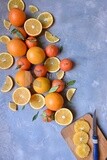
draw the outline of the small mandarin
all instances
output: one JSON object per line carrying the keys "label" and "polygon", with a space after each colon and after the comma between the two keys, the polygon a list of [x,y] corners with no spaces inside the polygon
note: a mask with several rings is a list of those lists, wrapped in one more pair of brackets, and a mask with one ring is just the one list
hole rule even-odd
{"label": "small mandarin", "polygon": [[61,70],[66,71],[68,71],[72,69],[74,65],[74,64],[70,59],[66,58],[62,60],[61,59],[60,66]]}

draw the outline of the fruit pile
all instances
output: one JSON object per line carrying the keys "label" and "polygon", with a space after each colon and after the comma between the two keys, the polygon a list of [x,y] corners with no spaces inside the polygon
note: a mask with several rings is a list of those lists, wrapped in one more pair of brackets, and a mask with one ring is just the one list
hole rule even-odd
{"label": "fruit pile", "polygon": [[[73,119],[73,116],[70,110],[64,107],[64,98],[62,95],[62,93],[66,87],[74,84],[75,80],[65,83],[63,79],[65,72],[72,70],[74,65],[73,61],[67,58],[60,59],[56,56],[61,52],[61,48],[54,44],[59,41],[59,38],[55,36],[47,30],[53,24],[54,20],[53,15],[49,12],[43,12],[38,15],[38,8],[36,6],[32,5],[29,6],[29,10],[32,14],[31,18],[28,18],[24,9],[25,7],[23,0],[8,0],[8,20],[5,19],[3,22],[5,27],[11,34],[13,38],[11,39],[5,35],[0,36],[0,42],[6,44],[7,52],[0,53],[0,69],[7,69],[12,66],[14,61],[17,69],[14,77],[8,75],[4,84],[1,90],[2,92],[6,92],[10,91],[13,87],[13,78],[18,86],[12,93],[12,102],[9,102],[9,108],[15,111],[18,109],[18,106],[24,106],[29,103],[32,108],[38,110],[46,106],[46,108],[43,112],[42,116],[43,120],[49,122],[54,119],[59,124],[63,125],[67,125],[71,123]],[[49,43],[44,49],[40,46],[38,38],[45,30],[45,38]],[[66,95],[66,98],[70,101],[76,90],[75,88],[68,88]],[[56,74],[56,78],[52,79],[49,78],[52,73]],[[33,120],[37,118],[39,111],[33,118]],[[38,16],[35,18],[33,17],[36,13]]]}

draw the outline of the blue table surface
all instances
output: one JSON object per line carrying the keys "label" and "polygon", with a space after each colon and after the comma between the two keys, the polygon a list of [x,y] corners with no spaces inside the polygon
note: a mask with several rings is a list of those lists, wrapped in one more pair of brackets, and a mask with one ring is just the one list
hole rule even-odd
{"label": "blue table surface", "polygon": [[[39,7],[40,12],[47,11],[51,12],[55,18],[55,22],[53,26],[47,29],[59,37],[61,41],[56,45],[63,46],[63,50],[59,57],[63,58],[67,57],[72,59],[76,64],[73,70],[67,72],[65,77],[65,81],[76,80],[74,86],[77,90],[75,95],[72,100],[71,104],[66,102],[66,107],[69,107],[72,111],[74,115],[74,120],[82,116],[87,113],[91,113],[92,114],[96,107],[97,113],[98,123],[104,134],[107,138],[107,70],[107,0],[42,0],[25,0],[26,6],[26,13],[31,17],[28,7],[31,3]],[[27,105],[23,112],[20,107],[17,113],[12,112],[8,107],[8,102],[12,99],[11,97],[12,93],[15,88],[8,93],[4,94],[0,92],[0,160],[74,160],[76,159],[71,151],[62,137],[60,133],[63,127],[56,124],[54,121],[50,123],[45,123],[41,120],[41,116],[39,115],[36,121],[32,122],[32,118],[36,111],[31,108]],[[3,25],[3,19],[7,18],[7,4],[8,0],[0,0],[1,11],[0,14],[0,35],[4,34],[9,35],[9,31],[6,30]],[[7,70],[0,70],[0,89],[2,86],[6,76],[10,75],[14,77],[15,71],[15,64],[13,67]],[[6,51],[6,46],[0,43],[0,52]],[[48,44],[43,35],[41,41],[44,47]],[[42,111],[41,109],[40,115]]]}

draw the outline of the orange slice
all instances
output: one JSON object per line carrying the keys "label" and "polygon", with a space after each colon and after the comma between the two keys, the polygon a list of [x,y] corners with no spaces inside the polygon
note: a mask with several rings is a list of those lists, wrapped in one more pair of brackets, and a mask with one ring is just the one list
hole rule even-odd
{"label": "orange slice", "polygon": [[5,81],[1,89],[1,92],[7,92],[11,90],[13,86],[13,81],[11,77],[9,76],[7,76]]}
{"label": "orange slice", "polygon": [[46,31],[45,32],[45,38],[48,42],[53,43],[55,43],[59,41],[60,39],[56,36],[51,33],[52,32]]}
{"label": "orange slice", "polygon": [[11,39],[7,36],[5,35],[1,35],[3,36],[0,36],[0,42],[4,44],[7,44],[10,40]]}
{"label": "orange slice", "polygon": [[85,120],[83,119],[79,119],[81,120],[76,121],[74,125],[74,128],[75,132],[84,131],[88,133],[90,129],[89,123]]}
{"label": "orange slice", "polygon": [[24,10],[25,6],[24,2],[22,1],[24,0],[9,0],[7,6],[7,7],[9,11],[13,8],[18,8],[22,10]]}
{"label": "orange slice", "polygon": [[9,30],[11,26],[11,24],[8,20],[4,19],[3,22],[5,28]]}
{"label": "orange slice", "polygon": [[38,11],[39,10],[36,6],[32,5],[29,5],[29,11],[32,13],[34,13]]}
{"label": "orange slice", "polygon": [[66,97],[68,101],[72,101],[71,100],[76,91],[76,88],[71,88],[69,89],[68,89],[66,93]]}
{"label": "orange slice", "polygon": [[14,110],[14,112],[18,110],[18,106],[13,102],[9,102],[9,107],[13,112]]}
{"label": "orange slice", "polygon": [[62,79],[64,76],[65,72],[61,70],[59,70],[56,74],[57,79]]}
{"label": "orange slice", "polygon": [[77,146],[76,149],[76,154],[81,158],[85,158],[89,155],[90,149],[89,145],[87,144],[81,144]]}

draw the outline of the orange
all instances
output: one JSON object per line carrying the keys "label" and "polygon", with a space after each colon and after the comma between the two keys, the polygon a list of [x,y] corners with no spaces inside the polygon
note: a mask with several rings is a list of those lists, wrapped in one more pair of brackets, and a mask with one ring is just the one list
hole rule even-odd
{"label": "orange", "polygon": [[52,44],[48,45],[45,49],[46,55],[49,57],[54,57],[58,55],[59,51],[59,48],[55,45]]}
{"label": "orange", "polygon": [[27,52],[27,59],[33,64],[38,64],[42,63],[45,59],[46,56],[44,50],[42,48],[38,47],[31,47]]}
{"label": "orange", "polygon": [[20,70],[16,73],[15,78],[15,82],[20,86],[26,87],[31,85],[29,84],[31,84],[33,79],[31,74],[30,71]]}
{"label": "orange", "polygon": [[28,48],[34,47],[38,45],[38,42],[36,38],[31,36],[29,36],[26,40],[25,42]]}
{"label": "orange", "polygon": [[9,53],[15,57],[19,57],[25,55],[27,50],[27,46],[26,45],[22,40],[18,39],[12,39],[14,40],[10,40],[7,45],[7,49]]}
{"label": "orange", "polygon": [[41,94],[46,92],[49,91],[50,87],[51,87],[50,82],[50,80],[48,78],[44,77],[39,77],[35,79],[33,83],[33,87],[34,89],[37,93],[41,93]]}
{"label": "orange", "polygon": [[74,64],[70,59],[66,58],[62,60],[61,59],[60,66],[61,70],[66,71],[68,71],[72,69]]}
{"label": "orange", "polygon": [[31,66],[31,64],[26,57],[20,57],[17,61],[17,70],[19,68],[23,70],[29,70]]}
{"label": "orange", "polygon": [[[20,32],[25,39],[27,38],[27,34],[24,29],[23,27],[17,27],[16,29]],[[19,38],[21,37],[15,36]]]}
{"label": "orange", "polygon": [[23,25],[26,19],[26,15],[25,12],[20,9],[16,8],[14,8],[10,10],[8,16],[10,23],[14,26],[18,27]]}
{"label": "orange", "polygon": [[62,107],[64,103],[64,99],[63,98],[59,93],[54,92],[52,93],[48,93],[45,98],[46,107],[49,109],[53,111],[57,111],[58,109],[62,108]]}
{"label": "orange", "polygon": [[52,87],[58,86],[57,90],[56,91],[56,92],[60,92],[63,91],[64,87],[65,89],[65,84],[62,80],[56,79],[52,81]]}
{"label": "orange", "polygon": [[47,72],[47,68],[43,65],[36,65],[34,68],[34,73],[36,76],[37,77],[42,77],[46,76]]}

